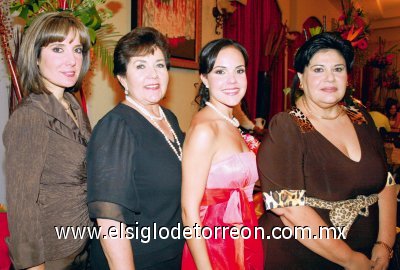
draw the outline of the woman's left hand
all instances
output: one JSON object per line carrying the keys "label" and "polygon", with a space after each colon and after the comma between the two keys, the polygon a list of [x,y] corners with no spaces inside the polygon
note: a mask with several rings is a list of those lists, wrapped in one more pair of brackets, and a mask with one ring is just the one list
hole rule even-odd
{"label": "woman's left hand", "polygon": [[371,260],[375,263],[374,264],[373,270],[385,270],[388,268],[389,264],[389,255],[388,251],[384,246],[380,245],[374,245],[372,252]]}

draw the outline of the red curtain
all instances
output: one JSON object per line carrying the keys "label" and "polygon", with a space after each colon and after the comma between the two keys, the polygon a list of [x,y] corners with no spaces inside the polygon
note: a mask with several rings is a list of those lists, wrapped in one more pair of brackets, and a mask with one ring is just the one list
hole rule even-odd
{"label": "red curtain", "polygon": [[[249,0],[246,6],[236,3],[237,10],[224,22],[224,37],[236,40],[244,46],[248,52],[249,56],[249,63],[247,71],[248,85],[246,96],[249,112],[251,118],[258,117],[269,118],[276,113],[283,110],[283,94],[282,90],[284,87],[284,50],[281,48],[277,53],[277,57],[266,56],[265,53],[269,35],[273,32],[279,34],[283,26],[281,12],[276,0]],[[258,115],[257,111],[261,111],[265,114],[265,109],[259,107],[257,109],[257,92],[259,93],[259,97],[262,98],[261,105],[266,107],[267,115]],[[258,80],[263,78],[263,74],[266,81],[263,83]]]}

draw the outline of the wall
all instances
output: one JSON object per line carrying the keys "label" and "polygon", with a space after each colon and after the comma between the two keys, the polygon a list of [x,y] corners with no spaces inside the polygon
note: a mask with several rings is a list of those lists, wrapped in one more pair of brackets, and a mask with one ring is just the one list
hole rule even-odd
{"label": "wall", "polygon": [[300,0],[278,0],[278,3],[281,9],[283,22],[287,22],[290,31],[297,31],[302,32],[302,26],[304,22],[308,17],[313,16],[317,17],[322,23],[323,19],[323,16],[326,16],[327,24],[327,30],[330,31],[332,27],[332,19],[337,19],[340,15],[341,12],[339,6],[335,5],[329,0],[306,0],[308,1]]}
{"label": "wall", "polygon": [[[193,85],[199,81],[198,70],[193,70],[177,68],[171,68],[170,73],[170,81],[166,97],[162,104],[172,110],[177,116],[183,130],[187,130],[189,126],[192,115],[196,112],[197,108],[193,102],[197,92]],[[113,77],[107,72],[97,69],[91,76],[90,80],[92,85],[90,86],[88,91],[86,88],[89,116],[92,126],[94,126],[101,117],[118,103],[123,97],[120,87]],[[212,9],[215,4],[215,0],[202,0],[202,45],[221,36],[214,34],[215,20],[212,16]],[[131,1],[125,0],[118,0],[121,5],[113,17],[108,22],[112,23],[121,34],[126,34],[130,29],[130,19]]]}

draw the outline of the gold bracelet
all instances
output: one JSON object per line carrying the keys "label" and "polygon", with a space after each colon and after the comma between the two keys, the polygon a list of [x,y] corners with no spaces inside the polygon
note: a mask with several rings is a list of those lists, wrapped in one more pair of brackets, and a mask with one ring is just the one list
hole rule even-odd
{"label": "gold bracelet", "polygon": [[388,250],[389,254],[389,259],[393,258],[393,250],[390,246],[385,243],[381,241],[378,241],[374,244],[377,245],[382,245]]}

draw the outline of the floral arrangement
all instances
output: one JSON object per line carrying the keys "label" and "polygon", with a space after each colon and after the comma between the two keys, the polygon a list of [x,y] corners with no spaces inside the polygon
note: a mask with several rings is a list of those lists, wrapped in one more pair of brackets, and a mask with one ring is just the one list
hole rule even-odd
{"label": "floral arrangement", "polygon": [[386,69],[388,66],[392,65],[394,59],[396,55],[400,50],[395,48],[397,48],[397,44],[393,46],[389,49],[385,51],[384,46],[385,48],[385,40],[383,40],[380,36],[379,38],[378,49],[370,59],[368,60],[368,64],[375,68],[382,70]]}
{"label": "floral arrangement", "polygon": [[400,80],[399,75],[397,70],[393,69],[393,70],[385,72],[381,72],[376,81],[378,85],[385,88],[389,90],[396,89],[400,88]]}
{"label": "floral arrangement", "polygon": [[97,10],[95,5],[104,4],[106,0],[20,0],[14,2],[10,10],[11,13],[17,12],[18,16],[26,22],[26,26],[28,28],[33,18],[34,18],[39,14],[44,12],[63,11],[70,11],[84,23],[88,29],[90,34],[92,44],[95,44],[96,38],[96,31],[102,27],[102,22],[111,17],[113,13],[107,9]]}
{"label": "floral arrangement", "polygon": [[17,16],[24,20],[28,28],[33,18],[34,18],[39,14],[45,12],[64,11],[71,12],[84,23],[88,29],[92,45],[93,45],[93,54],[102,59],[102,64],[106,65],[111,72],[113,68],[112,53],[113,48],[115,47],[116,41],[109,39],[118,36],[114,31],[112,24],[104,24],[105,21],[113,16],[112,11],[106,8],[99,9],[95,6],[105,4],[106,0],[17,0],[19,1],[14,1],[10,9],[11,13],[17,12]]}
{"label": "floral arrangement", "polygon": [[386,52],[384,53],[375,53],[368,61],[368,62],[372,67],[380,69],[385,69],[385,68],[393,63],[393,60],[395,56],[395,54]]}
{"label": "floral arrangement", "polygon": [[341,34],[342,38],[349,40],[352,44],[354,48],[363,51],[367,49],[368,45],[368,41],[370,32],[369,27],[369,23],[367,23],[365,15],[361,7],[355,5],[353,1],[347,0],[346,3],[342,0],[341,2],[342,6],[342,14],[334,25],[335,30]]}
{"label": "floral arrangement", "polygon": [[[21,101],[22,97],[18,81],[18,75],[15,66],[15,60],[11,53],[10,46],[11,39],[14,39],[14,43],[17,51],[21,40],[21,36],[20,32],[12,32],[11,18],[10,13],[20,18],[25,22],[25,27],[29,27],[32,21],[37,15],[47,12],[59,12],[63,11],[70,12],[81,21],[88,29],[92,45],[91,52],[92,60],[92,64],[94,59],[99,58],[102,65],[106,67],[111,74],[113,67],[113,51],[117,41],[112,39],[120,35],[115,33],[112,25],[103,22],[112,17],[112,11],[106,8],[98,9],[97,6],[105,4],[106,0],[3,0],[5,5],[0,10],[0,28],[1,44],[5,57],[6,55],[8,69],[11,75],[12,87],[10,94],[10,114],[15,108],[17,103]],[[86,103],[83,91],[81,89],[82,108],[86,111]]]}
{"label": "floral arrangement", "polygon": [[389,72],[387,72],[385,77],[387,77],[383,80],[382,85],[382,86],[387,88],[388,89],[396,89],[400,88],[398,72],[397,70],[393,70]]}

